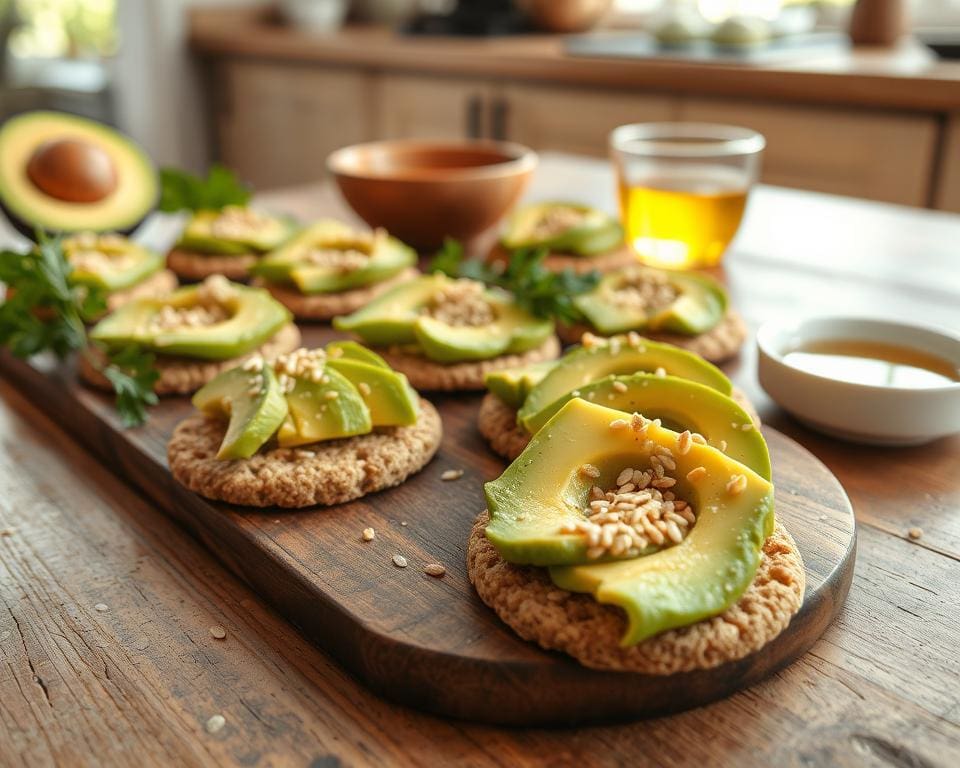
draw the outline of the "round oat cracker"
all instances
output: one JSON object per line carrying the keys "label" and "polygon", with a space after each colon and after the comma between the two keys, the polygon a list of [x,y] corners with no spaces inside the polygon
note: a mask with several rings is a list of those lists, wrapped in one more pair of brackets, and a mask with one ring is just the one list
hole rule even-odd
{"label": "round oat cracker", "polygon": [[[530,441],[531,436],[524,428],[517,424],[517,409],[506,404],[495,394],[488,392],[482,400],[478,413],[478,430],[487,440],[494,452],[510,461],[516,459]],[[753,405],[742,391],[734,386],[731,396],[749,415],[755,426],[761,426],[760,418]]]}
{"label": "round oat cracker", "polygon": [[442,426],[439,414],[427,400],[421,400],[420,417],[414,426],[381,428],[370,434],[293,448],[274,448],[249,459],[223,461],[215,458],[225,431],[224,422],[198,413],[182,421],[175,429],[168,444],[168,463],[173,476],[186,487],[207,498],[248,506],[274,506],[292,508],[343,503],[398,484],[424,467],[436,453],[442,437]]}
{"label": "round oat cracker", "polygon": [[171,292],[178,287],[177,277],[172,271],[164,269],[152,275],[145,280],[126,289],[110,293],[107,297],[107,311],[111,312],[132,301],[143,298],[158,298]]}
{"label": "round oat cracker", "polygon": [[492,359],[446,364],[435,362],[421,355],[397,350],[393,348],[373,348],[393,369],[406,375],[411,385],[417,390],[440,391],[480,390],[485,389],[484,376],[491,371],[528,365],[542,361],[556,359],[560,353],[560,343],[552,334],[541,346],[523,353],[503,355]]}
{"label": "round oat cracker", "polygon": [[[301,336],[296,325],[290,323],[280,328],[277,333],[258,348],[244,355],[224,360],[207,360],[158,354],[154,365],[160,374],[153,389],[159,395],[186,395],[195,391],[224,371],[238,366],[255,355],[260,355],[271,361],[279,355],[293,351],[300,346]],[[85,356],[79,356],[78,373],[85,382],[99,389],[112,390],[112,385],[90,362]]]}
{"label": "round oat cracker", "polygon": [[598,603],[591,595],[564,591],[552,584],[546,568],[518,566],[504,562],[483,533],[489,517],[485,511],[477,519],[471,531],[467,549],[468,575],[481,599],[521,637],[545,649],[565,652],[588,668],[665,675],[713,667],[742,658],[762,648],[785,629],[802,604],[806,576],[801,556],[792,537],[779,523],[763,545],[763,555],[755,579],[737,602],[723,613],[688,626],[667,631],[626,649],[619,644],[627,628],[626,614],[619,607]]}
{"label": "round oat cracker", "polygon": [[166,254],[167,266],[180,278],[187,281],[201,281],[210,275],[219,274],[233,281],[244,282],[249,278],[248,270],[258,262],[259,255],[251,253],[228,255],[205,254],[174,247]]}
{"label": "round oat cracker", "polygon": [[322,321],[354,312],[391,288],[414,278],[420,274],[417,269],[411,267],[384,281],[360,288],[334,293],[327,293],[306,295],[293,288],[266,281],[262,278],[254,278],[252,285],[265,288],[276,299],[290,310],[297,319]]}
{"label": "round oat cracker", "polygon": [[[727,311],[719,324],[707,332],[694,336],[688,336],[672,333],[641,333],[640,335],[655,341],[669,343],[695,353],[712,363],[720,363],[735,357],[739,352],[748,335],[748,330],[741,316],[732,309]],[[584,324],[558,325],[557,333],[566,344],[578,343],[585,332],[601,335]]]}

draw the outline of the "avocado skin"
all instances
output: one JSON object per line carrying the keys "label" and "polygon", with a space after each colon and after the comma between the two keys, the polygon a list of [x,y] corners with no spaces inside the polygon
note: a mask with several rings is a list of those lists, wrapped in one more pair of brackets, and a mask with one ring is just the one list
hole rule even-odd
{"label": "avocado skin", "polygon": [[[527,448],[498,479],[484,485],[491,519],[485,534],[505,561],[518,564],[549,566],[551,579],[563,590],[592,593],[599,602],[617,605],[626,611],[630,623],[622,644],[632,645],[665,630],[684,626],[723,612],[738,599],[756,574],[762,544],[774,527],[773,485],[750,469],[710,446],[693,444],[685,455],[677,452],[678,433],[650,423],[643,438],[630,430],[610,430],[610,422],[622,416],[621,412],[577,398],[567,403],[532,439]],[[580,535],[557,533],[562,522],[580,519],[592,484],[611,488],[623,466],[637,466],[644,438],[674,450],[678,497],[688,499],[696,511],[698,520],[682,543],[627,558],[592,561],[586,558],[586,544]],[[747,481],[744,491],[733,497],[725,488],[733,474],[742,474]],[[578,470],[585,463],[591,463],[602,472],[598,480],[583,479]],[[685,474],[698,465],[707,468],[707,475],[692,483]]]}

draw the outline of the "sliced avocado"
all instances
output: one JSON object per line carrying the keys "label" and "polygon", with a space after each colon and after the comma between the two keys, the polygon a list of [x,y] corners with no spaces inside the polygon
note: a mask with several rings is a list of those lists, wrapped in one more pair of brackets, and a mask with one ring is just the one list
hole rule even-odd
{"label": "sliced avocado", "polygon": [[[606,335],[636,331],[664,331],[693,335],[705,332],[716,326],[722,319],[728,303],[726,291],[714,280],[704,275],[685,272],[670,272],[644,267],[632,266],[605,275],[594,289],[574,298],[574,304],[597,332]],[[642,306],[633,306],[617,298],[622,290],[639,278],[662,274],[676,295],[673,301],[652,311]]]}
{"label": "sliced avocado", "polygon": [[120,235],[112,234],[98,236],[90,232],[66,238],[62,242],[65,256],[72,267],[69,279],[74,283],[99,287],[108,292],[120,291],[136,285],[162,269],[164,265],[164,256]]}
{"label": "sliced avocado", "polygon": [[316,382],[306,378],[297,378],[293,389],[286,396],[294,431],[290,432],[289,423],[278,432],[278,442],[283,447],[292,447],[322,441],[369,433],[372,428],[371,413],[360,394],[348,378],[327,366],[324,371],[324,381]]}
{"label": "sliced avocado", "polygon": [[[702,435],[710,445],[717,447],[725,444],[724,453],[749,467],[766,479],[772,478],[768,448],[760,432],[754,427],[750,416],[736,401],[703,384],[672,376],[660,377],[646,372],[623,376],[610,376],[582,387],[577,391],[582,399],[627,413],[639,413],[648,419],[660,419],[666,427],[679,431],[687,430]],[[529,428],[534,434],[575,395],[568,393],[530,419]]]}
{"label": "sliced avocado", "polygon": [[353,341],[346,340],[342,341],[337,341],[327,344],[325,348],[330,359],[344,358],[354,360],[375,366],[390,369],[390,367],[382,357],[371,350]]}
{"label": "sliced avocado", "polygon": [[[416,264],[417,256],[415,251],[394,238],[379,235],[361,236],[345,225],[333,220],[322,220],[308,227],[277,250],[271,252],[251,270],[252,274],[259,275],[273,282],[294,284],[300,292],[308,295],[343,291],[381,282]],[[364,264],[351,268],[333,265],[322,265],[311,262],[311,251],[351,252],[368,257]]]}
{"label": "sliced avocado", "polygon": [[356,332],[365,342],[377,345],[415,344],[428,358],[441,362],[486,359],[504,354],[526,351],[543,343],[553,331],[553,321],[536,318],[518,306],[507,293],[496,289],[487,289],[482,295],[493,311],[495,320],[480,326],[452,325],[424,313],[432,299],[455,281],[441,273],[417,278],[394,288],[353,314],[333,319],[335,329]]}
{"label": "sliced avocado", "polygon": [[[500,478],[484,486],[491,520],[485,534],[506,561],[521,564],[549,565],[551,578],[562,589],[592,593],[599,602],[617,605],[626,611],[630,625],[622,643],[629,646],[667,629],[684,626],[722,612],[737,600],[756,575],[762,543],[774,530],[773,486],[759,475],[710,446],[692,444],[684,455],[677,450],[679,434],[650,423],[641,438],[631,429],[611,430],[610,423],[622,413],[575,398],[559,411]],[[681,543],[630,559],[586,565],[585,541],[581,535],[557,533],[563,523],[581,519],[592,483],[610,488],[621,469],[649,460],[644,444],[646,440],[672,449],[676,466],[674,492],[693,506],[698,519]],[[747,480],[742,491],[734,495],[726,489],[733,475],[741,475]],[[584,479],[578,469],[588,462],[601,471],[597,480]],[[707,473],[691,483],[685,475],[696,467],[703,467]]]}
{"label": "sliced avocado", "polygon": [[335,371],[343,375],[357,390],[369,409],[372,426],[400,426],[416,424],[419,408],[419,397],[403,374],[390,369],[347,358],[327,359],[326,369]]}
{"label": "sliced avocado", "polygon": [[261,446],[267,442],[288,416],[288,406],[272,367],[264,366],[260,372],[250,372],[238,367],[222,373],[195,393],[192,399],[193,405],[202,411],[212,415],[229,417],[229,424],[217,455],[217,459],[240,459],[252,457]]}
{"label": "sliced avocado", "polygon": [[191,327],[179,327],[169,330],[154,330],[152,325],[166,306],[175,309],[190,309],[201,305],[206,283],[182,288],[161,299],[141,299],[128,303],[98,323],[90,332],[90,338],[111,347],[119,347],[131,344],[165,355],[179,355],[203,359],[227,359],[245,354],[260,346],[291,320],[291,314],[266,291],[232,283],[224,283],[229,289],[222,304],[228,314],[227,320],[210,325]]}
{"label": "sliced avocado", "polygon": [[618,221],[602,211],[581,204],[566,202],[541,202],[519,208],[511,217],[506,231],[501,238],[501,244],[508,250],[533,247],[543,247],[555,252],[589,256],[607,252],[622,245],[624,238],[622,227]]}
{"label": "sliced avocado", "polygon": [[532,388],[556,365],[557,361],[549,360],[515,368],[493,371],[485,375],[484,383],[488,389],[507,405],[516,408],[520,407]]}
{"label": "sliced avocado", "polygon": [[611,375],[625,375],[641,372],[655,372],[662,367],[664,374],[698,382],[729,396],[732,391],[732,384],[720,370],[697,355],[669,344],[644,340],[632,347],[627,338],[619,336],[593,346],[576,348],[562,357],[537,385],[532,388],[518,413],[518,422],[532,434],[533,430],[528,425],[534,423],[539,413],[570,393]]}
{"label": "sliced avocado", "polygon": [[0,204],[14,226],[28,237],[33,238],[37,227],[56,232],[98,231],[132,231],[155,206],[159,191],[157,172],[148,156],[132,140],[113,129],[82,117],[50,111],[26,112],[5,120],[0,128]]}
{"label": "sliced avocado", "polygon": [[[185,250],[208,254],[229,255],[267,252],[279,247],[290,238],[295,228],[294,223],[288,218],[268,215],[238,206],[229,206],[221,211],[204,210],[196,212],[188,222],[176,245]],[[225,217],[252,216],[256,224],[249,227],[238,227],[236,235],[231,233],[229,228],[225,229],[220,224]]]}

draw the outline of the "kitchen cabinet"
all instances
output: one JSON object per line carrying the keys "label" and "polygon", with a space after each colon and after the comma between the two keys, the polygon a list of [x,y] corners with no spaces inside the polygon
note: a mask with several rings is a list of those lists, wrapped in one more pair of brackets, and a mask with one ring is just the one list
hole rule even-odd
{"label": "kitchen cabinet", "polygon": [[937,122],[933,116],[880,111],[765,104],[743,101],[707,99],[686,99],[680,104],[679,117],[684,120],[742,125],[758,131],[768,139],[763,161],[762,178],[766,183],[917,206],[929,205],[931,171],[937,142]]}
{"label": "kitchen cabinet", "polygon": [[960,213],[960,115],[956,114],[948,118],[941,150],[941,165],[938,180],[936,207],[941,209]]}
{"label": "kitchen cabinet", "polygon": [[441,138],[446,139],[481,138],[489,135],[489,117],[493,88],[489,82],[481,80],[411,75],[383,74],[378,77],[376,89],[377,129],[378,138]]}

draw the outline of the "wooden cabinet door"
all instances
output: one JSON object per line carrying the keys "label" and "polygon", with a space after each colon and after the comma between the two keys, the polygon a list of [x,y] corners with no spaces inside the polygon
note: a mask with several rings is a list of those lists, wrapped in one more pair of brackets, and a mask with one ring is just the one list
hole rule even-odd
{"label": "wooden cabinet door", "polygon": [[399,74],[382,74],[377,81],[378,138],[427,138],[450,139],[479,138],[486,136],[486,115],[491,89],[488,82],[480,80]]}
{"label": "wooden cabinet door", "polygon": [[238,60],[224,60],[218,71],[218,84],[222,103],[214,116],[221,160],[259,189],[299,184],[320,179],[325,175],[325,161],[328,154],[339,147],[372,139],[374,134],[375,97],[373,76],[359,69]]}
{"label": "wooden cabinet door", "polygon": [[[529,146],[536,150],[553,150],[593,156],[607,156],[609,132],[619,125],[636,122],[675,120],[675,102],[671,97],[611,90],[524,84],[520,85],[504,85],[499,92],[502,102],[494,101],[492,108],[494,128],[498,122],[503,124],[505,137]],[[497,109],[504,110],[501,118],[496,115]]]}
{"label": "wooden cabinet door", "polygon": [[941,150],[938,188],[936,195],[935,206],[940,209],[960,213],[960,115],[954,114],[947,122]]}
{"label": "wooden cabinet door", "polygon": [[690,99],[682,101],[680,115],[682,120],[740,125],[759,131],[768,139],[763,161],[762,178],[766,183],[917,206],[927,206],[931,191],[931,177],[937,131],[935,117],[868,110],[761,104],[729,100]]}

